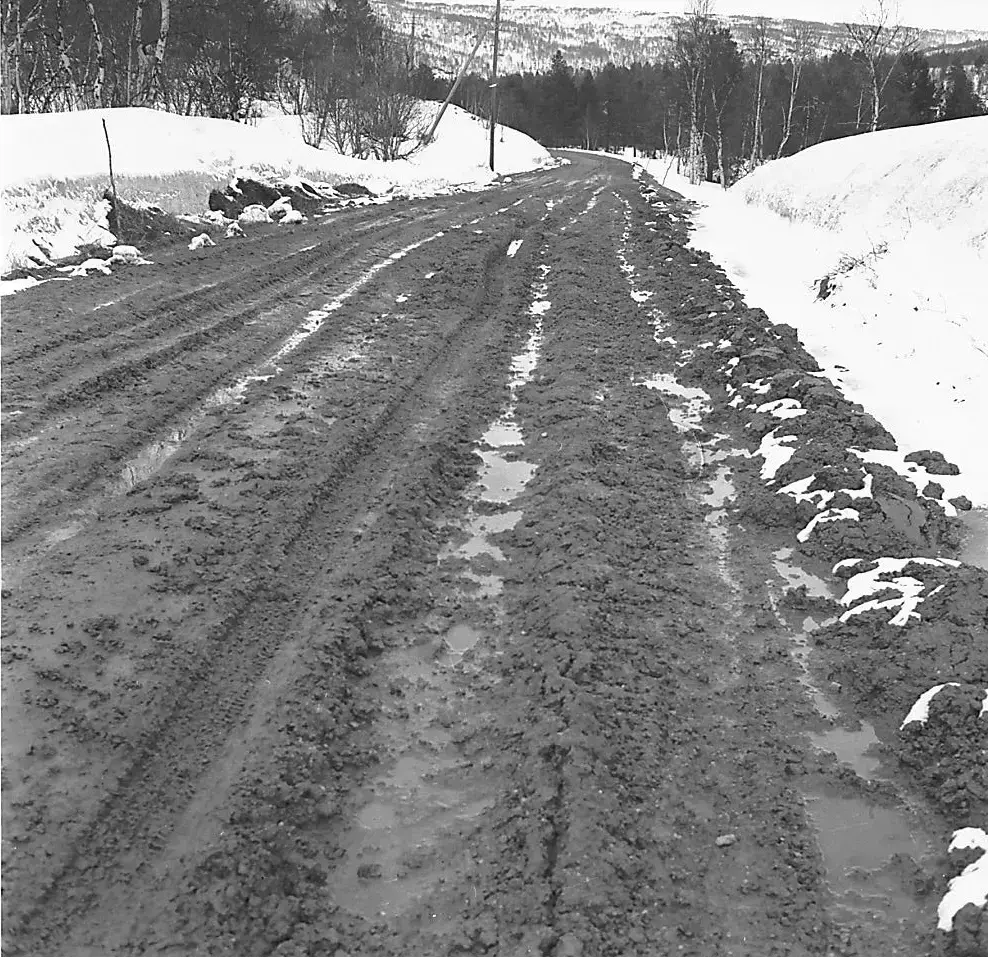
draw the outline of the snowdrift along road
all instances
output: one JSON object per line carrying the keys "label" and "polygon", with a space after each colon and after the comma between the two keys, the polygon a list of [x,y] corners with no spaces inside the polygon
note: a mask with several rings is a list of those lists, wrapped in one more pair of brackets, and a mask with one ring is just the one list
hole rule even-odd
{"label": "snowdrift along road", "polygon": [[[988,275],[988,252],[983,245],[988,214],[988,116],[857,136],[813,147],[793,157],[771,162],[726,191],[715,186],[693,187],[662,159],[647,164],[651,175],[699,203],[691,242],[720,263],[751,305],[762,307],[773,321],[793,325],[828,376],[884,423],[905,451],[939,448],[962,472],[942,481],[950,496],[963,495],[988,510],[988,444],[978,440],[988,402],[988,328],[984,321],[983,276]],[[987,510],[980,522],[988,527]]]}
{"label": "snowdrift along road", "polygon": [[[194,215],[204,211],[204,200],[213,186],[223,187],[234,175],[249,174],[263,178],[360,183],[379,193],[419,196],[486,185],[495,179],[488,166],[488,130],[479,118],[450,105],[433,142],[400,161],[361,160],[305,145],[298,116],[266,116],[251,125],[216,119],[184,116],[140,108],[0,116],[0,136],[7,145],[0,173],[3,205],[2,272],[72,254],[83,243],[111,244],[101,195],[108,184],[106,145],[102,124],[106,120],[113,150],[115,172],[121,199],[157,203],[174,213]],[[508,175],[552,164],[548,152],[528,136],[508,127],[498,126],[497,175]],[[440,104],[425,101],[421,107],[421,126],[427,127]]]}

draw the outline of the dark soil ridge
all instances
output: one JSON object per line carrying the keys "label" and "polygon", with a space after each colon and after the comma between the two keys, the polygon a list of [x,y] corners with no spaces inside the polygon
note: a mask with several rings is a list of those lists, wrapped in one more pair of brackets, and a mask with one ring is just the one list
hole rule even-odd
{"label": "dark soil ridge", "polygon": [[[861,520],[820,524],[805,543],[793,542],[806,561],[833,566],[845,559],[863,559],[853,572],[867,570],[880,557],[935,557],[956,554],[959,523],[946,516],[936,485],[920,495],[913,484],[888,467],[864,462],[848,449],[897,449],[895,440],[878,421],[825,377],[790,325],[772,323],[761,309],[749,309],[722,269],[704,252],[686,248],[688,225],[679,225],[683,244],[667,243],[657,251],[664,257],[689,257],[706,292],[689,297],[668,314],[669,331],[686,349],[681,381],[703,387],[712,397],[714,415],[750,437],[751,452],[768,432],[796,436],[794,456],[778,470],[773,488],[761,480],[759,455],[737,467],[740,515],[763,526],[801,531],[818,509],[777,492],[787,484],[816,475],[810,490],[862,489],[867,474],[873,479],[872,498],[852,499],[838,491],[828,506],[857,508]],[[988,721],[980,711],[988,685],[988,573],[972,565],[950,568],[912,564],[901,572],[924,582],[921,619],[899,628],[888,623],[895,610],[863,613],[824,627],[812,637],[830,664],[830,675],[858,712],[870,718],[917,787],[933,801],[953,827],[985,827],[988,817]],[[988,955],[988,909],[979,914],[961,913],[953,945],[957,954]],[[897,727],[921,693],[941,682],[958,682],[933,698],[928,722]],[[688,223],[690,204],[668,190],[643,185],[640,192],[658,216],[672,203]],[[807,414],[783,421],[756,411],[757,405],[783,399],[796,400]],[[923,450],[905,458],[928,468],[929,475],[957,473],[938,451]],[[759,387],[757,394],[740,384],[754,381]],[[897,596],[897,592],[868,596],[881,599]]]}
{"label": "dark soil ridge", "polygon": [[[178,245],[187,244],[193,237],[205,233],[214,238],[222,238],[229,223],[234,222],[247,206],[260,204],[267,208],[280,199],[290,199],[293,208],[309,217],[327,214],[350,207],[377,195],[359,183],[315,184],[303,180],[299,184],[239,177],[222,189],[213,188],[203,202],[206,208],[223,214],[225,221],[218,223],[207,218],[200,220],[194,211],[187,216],[173,214],[153,204],[135,205],[113,195],[108,187],[102,198],[111,205],[107,216],[109,228],[117,237],[117,244],[137,246],[145,254],[154,254]],[[21,267],[4,274],[3,279],[29,278],[46,279],[60,276],[60,268],[77,265],[91,258],[108,259],[109,248],[101,245],[88,244],[79,247],[76,253],[53,260],[51,266]]]}

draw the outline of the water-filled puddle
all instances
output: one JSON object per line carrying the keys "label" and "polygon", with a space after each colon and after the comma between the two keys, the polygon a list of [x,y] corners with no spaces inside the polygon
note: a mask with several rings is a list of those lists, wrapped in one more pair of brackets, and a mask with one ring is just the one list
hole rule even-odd
{"label": "water-filled puddle", "polygon": [[818,598],[833,599],[834,595],[827,583],[820,578],[792,563],[793,549],[788,547],[775,550],[773,564],[777,572],[785,581],[789,587],[794,588],[805,586],[808,596]]}
{"label": "water-filled puddle", "polygon": [[790,654],[799,667],[799,680],[808,693],[817,712],[824,717],[833,720],[839,717],[841,712],[837,704],[818,687],[812,678],[810,668],[811,647],[807,637],[821,626],[811,617],[806,616],[803,623],[802,633],[790,635]]}
{"label": "water-filled puddle", "polygon": [[347,852],[340,869],[340,880],[333,893],[333,903],[370,920],[376,920],[403,912],[434,887],[448,866],[438,851],[445,835],[475,819],[491,805],[492,799],[441,785],[442,776],[454,766],[449,759],[404,755],[395,762],[391,769],[375,781],[367,803],[357,810],[355,817],[356,830],[351,832]]}
{"label": "water-filled puddle", "polygon": [[473,648],[484,635],[480,630],[468,624],[458,624],[446,631],[445,642],[450,652],[457,655],[461,655]]}
{"label": "water-filled puddle", "polygon": [[468,559],[486,554],[498,561],[504,561],[504,556],[501,550],[488,539],[490,535],[513,529],[522,517],[522,511],[511,510],[489,514],[477,514],[470,512],[462,527],[469,537],[466,542],[458,546],[448,545],[443,547],[438,556],[439,561],[455,556]]}
{"label": "water-filled puddle", "polygon": [[961,519],[964,529],[959,553],[956,557],[963,562],[988,570],[988,508],[980,508],[962,514]]}
{"label": "water-filled puddle", "polygon": [[702,389],[684,386],[671,374],[659,373],[642,383],[645,387],[682,400],[679,405],[670,407],[668,413],[672,424],[681,432],[689,432],[700,428],[700,424],[710,405],[710,396]]}
{"label": "water-filled puddle", "polygon": [[894,855],[901,855],[919,862],[928,854],[923,840],[915,834],[906,813],[875,806],[860,798],[817,795],[806,799],[806,810],[815,828],[829,879],[842,904],[854,910],[882,911],[896,919],[908,917],[914,913],[916,904],[912,896],[904,891],[898,879],[888,869]]}
{"label": "water-filled puddle", "polygon": [[840,762],[849,766],[864,780],[876,780],[882,777],[879,770],[881,762],[879,758],[869,753],[873,746],[881,744],[873,726],[863,721],[860,730],[850,730],[840,727],[836,727],[823,733],[810,734],[809,738],[815,748],[833,753]]}
{"label": "water-filled puddle", "polygon": [[521,429],[515,422],[502,419],[491,425],[481,438],[483,443],[493,448],[522,445],[524,441]]}
{"label": "water-filled puddle", "polygon": [[509,461],[495,451],[481,451],[480,454],[484,462],[478,481],[482,489],[480,496],[483,501],[505,503],[510,502],[523,490],[534,474],[536,466],[523,460]]}
{"label": "water-filled puddle", "polygon": [[726,503],[734,498],[735,490],[731,470],[725,466],[719,466],[713,476],[707,480],[710,485],[710,490],[701,493],[700,499],[712,509],[705,517],[708,532],[716,548],[718,573],[722,580],[735,592],[739,592],[739,584],[731,573],[728,558],[730,546],[729,532],[726,520]]}

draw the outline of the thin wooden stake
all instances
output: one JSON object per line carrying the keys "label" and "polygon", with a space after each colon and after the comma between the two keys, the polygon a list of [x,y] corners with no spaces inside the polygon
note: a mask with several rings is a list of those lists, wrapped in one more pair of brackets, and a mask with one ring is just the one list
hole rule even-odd
{"label": "thin wooden stake", "polygon": [[120,223],[119,208],[113,170],[112,155],[112,151],[107,128],[106,120],[103,118],[102,123],[108,151],[109,167],[109,171],[113,201],[113,208],[115,227],[114,231],[118,234],[117,238],[119,242],[123,237],[119,235]]}

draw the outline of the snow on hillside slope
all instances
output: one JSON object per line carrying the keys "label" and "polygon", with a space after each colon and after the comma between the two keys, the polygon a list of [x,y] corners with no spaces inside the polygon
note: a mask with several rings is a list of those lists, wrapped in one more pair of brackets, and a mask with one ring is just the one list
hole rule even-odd
{"label": "snow on hillside slope", "polygon": [[[304,144],[298,117],[268,117],[251,126],[224,120],[184,116],[140,108],[83,111],[57,114],[29,114],[0,117],[0,137],[4,144],[0,178],[3,199],[2,272],[41,261],[46,251],[51,258],[68,255],[85,242],[109,242],[105,206],[99,199],[108,182],[107,157],[102,121],[106,120],[113,151],[114,170],[121,199],[160,203],[173,212],[196,213],[205,209],[209,187],[221,185],[240,172],[280,178],[295,176],[332,183],[354,180],[378,192],[411,195],[430,194],[454,188],[478,188],[495,179],[488,167],[488,130],[479,119],[456,107],[449,107],[433,142],[407,159],[392,162],[364,161]],[[510,128],[498,127],[497,172],[504,175],[553,164],[549,152],[529,137]],[[422,126],[434,116],[438,103],[423,103]]]}
{"label": "snow on hillside slope", "polygon": [[781,162],[768,163],[740,181],[732,191],[751,205],[762,206],[785,217],[847,232],[857,231],[863,239],[874,243],[897,240],[920,224],[950,234],[953,241],[988,252],[988,118],[981,117],[891,130],[822,143]]}
{"label": "snow on hillside slope", "polygon": [[[938,449],[961,468],[961,475],[950,480],[951,494],[966,494],[978,507],[988,507],[988,444],[982,440],[988,404],[988,322],[985,318],[984,277],[988,275],[988,160],[988,117],[855,136],[817,146],[790,158],[770,162],[726,192],[715,185],[692,186],[662,159],[650,161],[647,172],[700,204],[692,242],[721,264],[752,306],[762,307],[775,322],[792,324],[829,377],[889,428],[903,453],[924,449]],[[829,276],[830,296],[818,299],[821,278]]]}

